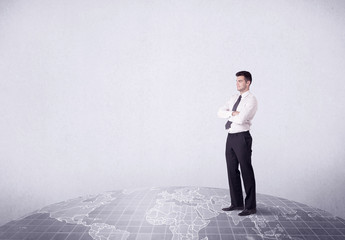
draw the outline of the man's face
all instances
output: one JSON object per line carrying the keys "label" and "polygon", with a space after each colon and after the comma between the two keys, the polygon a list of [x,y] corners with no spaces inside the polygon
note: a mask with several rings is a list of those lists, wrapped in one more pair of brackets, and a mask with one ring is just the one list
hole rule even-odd
{"label": "man's face", "polygon": [[241,92],[245,92],[245,91],[249,90],[250,81],[247,81],[246,83],[245,78],[244,76],[238,76],[236,80],[236,82],[237,90]]}

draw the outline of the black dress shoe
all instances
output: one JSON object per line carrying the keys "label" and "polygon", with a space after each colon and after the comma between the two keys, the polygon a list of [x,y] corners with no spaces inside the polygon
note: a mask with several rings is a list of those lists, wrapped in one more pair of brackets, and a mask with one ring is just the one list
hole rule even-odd
{"label": "black dress shoe", "polygon": [[221,209],[224,211],[230,211],[239,210],[243,210],[244,209],[243,205],[242,207],[230,206],[231,207],[223,208]]}
{"label": "black dress shoe", "polygon": [[247,216],[253,214],[257,213],[256,212],[256,209],[245,209],[237,215],[242,216]]}

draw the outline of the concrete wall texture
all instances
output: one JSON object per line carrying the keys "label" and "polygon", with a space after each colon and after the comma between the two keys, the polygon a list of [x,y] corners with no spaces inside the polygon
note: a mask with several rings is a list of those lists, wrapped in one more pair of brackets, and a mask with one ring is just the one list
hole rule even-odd
{"label": "concrete wall texture", "polygon": [[0,6],[0,225],[22,216],[43,206],[83,195],[118,189],[157,186],[203,186],[228,188],[224,153],[226,134],[223,120],[216,117],[217,110],[235,91],[235,72],[248,69],[254,75],[251,90],[258,99],[259,109],[252,125],[253,147],[253,164],[256,176],[258,192],[282,197],[326,210],[345,219],[345,128],[344,124],[345,112],[343,94],[345,90],[345,2],[340,0],[314,0],[212,1],[208,0],[174,1],[79,0],[75,1],[1,0]]}

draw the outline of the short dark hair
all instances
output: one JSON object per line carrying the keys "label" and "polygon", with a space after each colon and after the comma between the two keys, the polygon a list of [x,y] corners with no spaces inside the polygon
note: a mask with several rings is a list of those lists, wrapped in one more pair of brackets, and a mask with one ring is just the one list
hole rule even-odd
{"label": "short dark hair", "polygon": [[246,81],[250,81],[250,84],[252,84],[252,76],[250,72],[246,71],[240,71],[236,73],[237,78],[239,76],[244,76],[246,80]]}

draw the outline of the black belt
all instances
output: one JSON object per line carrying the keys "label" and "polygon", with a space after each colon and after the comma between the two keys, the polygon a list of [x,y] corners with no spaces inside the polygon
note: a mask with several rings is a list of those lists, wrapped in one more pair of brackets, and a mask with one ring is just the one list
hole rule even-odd
{"label": "black belt", "polygon": [[247,131],[235,133],[227,133],[230,135],[238,135],[246,133],[249,133],[249,130]]}

